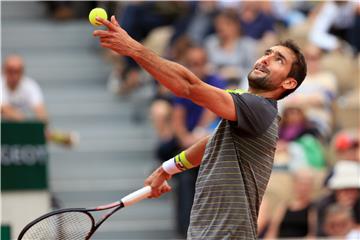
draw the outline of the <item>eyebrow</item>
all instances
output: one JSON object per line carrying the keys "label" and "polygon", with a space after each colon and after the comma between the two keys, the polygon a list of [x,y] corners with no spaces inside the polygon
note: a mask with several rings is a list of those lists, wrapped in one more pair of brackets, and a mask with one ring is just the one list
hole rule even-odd
{"label": "eyebrow", "polygon": [[284,55],[279,52],[280,51],[275,51],[271,49],[267,49],[266,51],[265,49],[265,53],[274,53],[281,58],[286,62],[287,62],[287,60]]}

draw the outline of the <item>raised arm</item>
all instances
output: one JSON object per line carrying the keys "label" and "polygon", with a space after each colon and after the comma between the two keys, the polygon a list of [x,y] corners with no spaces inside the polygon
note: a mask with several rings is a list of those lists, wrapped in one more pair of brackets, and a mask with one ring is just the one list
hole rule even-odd
{"label": "raised arm", "polygon": [[236,113],[234,103],[230,94],[221,89],[214,87],[203,82],[191,72],[183,66],[174,62],[162,58],[133,39],[119,26],[114,16],[111,17],[111,22],[103,19],[98,19],[98,21],[104,24],[109,30],[98,30],[94,31],[94,35],[100,38],[101,44],[103,47],[108,48],[122,55],[131,57],[142,67],[154,77],[158,81],[178,96],[187,98],[213,112],[222,118],[234,121],[236,120]]}
{"label": "raised arm", "polygon": [[166,181],[171,178],[173,174],[186,170],[183,168],[179,168],[178,169],[179,165],[175,163],[181,158],[182,164],[184,164],[186,168],[190,168],[194,167],[199,166],[202,160],[206,145],[209,139],[208,135],[184,151],[180,154],[171,159],[166,162],[152,173],[145,181],[145,185],[151,186],[153,190],[151,197],[158,197],[163,194],[170,191],[171,188]]}

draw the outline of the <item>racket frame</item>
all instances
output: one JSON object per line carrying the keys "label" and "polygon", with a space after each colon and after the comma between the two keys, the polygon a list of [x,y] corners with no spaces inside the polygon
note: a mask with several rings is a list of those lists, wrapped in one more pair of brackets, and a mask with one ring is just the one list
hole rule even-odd
{"label": "racket frame", "polygon": [[[117,202],[88,209],[86,208],[70,208],[55,210],[49,213],[43,215],[27,224],[20,233],[17,239],[21,240],[28,230],[33,226],[43,220],[52,216],[64,213],[76,212],[80,212],[86,214],[91,220],[91,224],[92,222],[91,228],[86,238],[84,239],[88,240],[95,232],[101,225],[105,220],[106,220],[113,214],[120,209],[124,207],[124,205],[121,201],[117,201]],[[112,209],[113,207],[113,210],[104,214],[96,223],[94,216],[89,212],[104,211],[102,210]]]}
{"label": "racket frame", "polygon": [[[89,216],[92,222],[91,228],[88,234],[85,238],[85,240],[88,240],[100,226],[104,221],[121,208],[129,206],[138,202],[150,196],[152,190],[150,186],[146,186],[142,188],[125,196],[119,201],[104,205],[101,205],[94,208],[69,208],[56,210],[41,216],[27,224],[20,233],[17,239],[22,240],[22,238],[30,228],[39,222],[51,216],[63,213],[72,212],[79,212],[84,213]],[[109,209],[113,209],[106,213],[95,223],[95,219],[90,212],[107,210]]]}

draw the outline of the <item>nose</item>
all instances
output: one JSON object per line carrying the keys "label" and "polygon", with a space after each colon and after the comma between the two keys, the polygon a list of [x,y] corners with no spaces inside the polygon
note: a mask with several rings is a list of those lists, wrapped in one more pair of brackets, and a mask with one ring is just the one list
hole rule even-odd
{"label": "nose", "polygon": [[260,62],[265,65],[268,65],[271,57],[271,55],[266,55],[262,57]]}

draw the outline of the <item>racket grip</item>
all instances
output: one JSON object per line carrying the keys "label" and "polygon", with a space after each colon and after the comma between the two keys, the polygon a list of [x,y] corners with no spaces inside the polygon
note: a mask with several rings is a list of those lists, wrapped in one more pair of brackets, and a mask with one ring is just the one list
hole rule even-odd
{"label": "racket grip", "polygon": [[148,197],[151,193],[151,188],[150,186],[146,186],[122,198],[121,201],[124,205],[126,207],[138,202]]}

